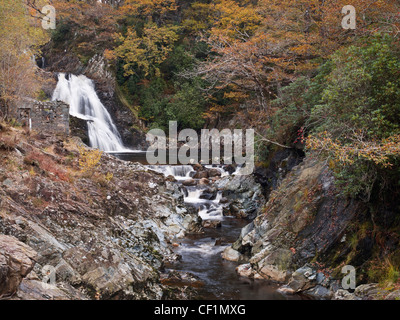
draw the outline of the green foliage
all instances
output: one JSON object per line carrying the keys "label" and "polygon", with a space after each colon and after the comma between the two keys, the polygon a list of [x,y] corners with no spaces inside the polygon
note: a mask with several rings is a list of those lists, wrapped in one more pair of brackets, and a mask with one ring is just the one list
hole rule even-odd
{"label": "green foliage", "polygon": [[336,137],[341,137],[346,140],[354,130],[361,130],[370,139],[386,138],[399,133],[400,101],[400,56],[393,38],[387,35],[374,37],[362,46],[354,46],[336,53],[332,59],[333,70],[328,77],[322,95],[321,104],[314,107],[312,119],[319,121],[318,130],[323,131],[328,130]]}
{"label": "green foliage", "polygon": [[200,44],[195,45],[191,42],[180,43],[176,44],[163,62],[158,65],[159,74],[147,74],[139,68],[134,74],[126,75],[123,60],[119,60],[117,64],[117,80],[125,96],[130,103],[139,105],[139,117],[147,123],[149,128],[158,128],[168,131],[168,125],[169,121],[178,121],[179,128],[187,128],[200,129],[204,123],[203,114],[207,105],[207,100],[201,89],[205,84],[199,79],[186,79],[180,76],[180,73],[193,67],[197,61],[196,57],[202,54],[198,52],[204,51],[204,45]]}
{"label": "green foliage", "polygon": [[187,128],[200,129],[204,123],[204,119],[202,118],[202,114],[205,108],[205,102],[204,97],[201,92],[198,88],[196,84],[184,83],[181,87],[179,91],[173,96],[171,100],[168,104],[166,108],[167,116],[168,120],[174,120],[178,121],[179,127],[182,128]]}
{"label": "green foliage", "polygon": [[164,79],[160,78],[156,78],[148,84],[150,85],[142,86],[140,94],[140,109],[139,116],[146,121],[151,123],[151,128],[158,128],[166,130],[166,118],[165,111],[168,100],[164,93],[167,88],[167,84]]}
{"label": "green foliage", "polygon": [[[400,134],[399,120],[400,114],[400,55],[393,38],[386,35],[373,37],[360,46],[353,46],[334,54],[331,62],[332,70],[325,79],[320,103],[313,107],[310,121],[314,123],[313,132],[326,132],[345,148],[350,150],[360,143],[371,150],[371,158],[356,158],[351,165],[338,163],[334,170],[338,182],[346,194],[353,196],[359,196],[369,202],[374,189],[380,190],[380,196],[385,188],[397,183],[400,179],[400,172],[394,164],[398,163],[399,159],[391,158],[392,168],[385,168],[374,163],[372,152],[376,152],[375,143]],[[386,147],[384,143],[381,152],[385,152]]]}
{"label": "green foliage", "polygon": [[60,43],[64,42],[69,38],[69,34],[71,30],[71,28],[70,24],[66,23],[63,21],[58,21],[58,22],[56,25],[56,29],[54,30],[52,30],[52,40],[55,42],[60,44]]}

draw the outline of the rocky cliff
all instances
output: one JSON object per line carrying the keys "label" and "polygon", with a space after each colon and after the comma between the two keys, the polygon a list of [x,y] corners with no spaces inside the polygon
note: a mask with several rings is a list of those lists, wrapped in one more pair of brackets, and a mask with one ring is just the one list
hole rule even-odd
{"label": "rocky cliff", "polygon": [[[224,251],[223,257],[228,260],[238,261],[243,264],[238,266],[237,272],[242,276],[258,279],[270,279],[287,285],[281,289],[285,294],[304,293],[315,298],[360,299],[383,298],[388,297],[392,299],[398,296],[400,291],[395,291],[397,287],[393,284],[384,290],[376,284],[362,284],[372,280],[367,278],[367,270],[379,254],[377,247],[382,245],[371,232],[379,226],[371,226],[371,230],[367,230],[368,221],[375,219],[371,214],[371,205],[342,196],[335,184],[334,177],[326,164],[307,156],[303,163],[294,167],[270,194],[268,202],[258,216],[242,230],[238,240]],[[345,265],[353,265],[357,270],[357,283],[361,285],[354,295],[341,289],[341,280],[344,276],[340,269]],[[398,237],[393,235],[386,239],[386,252],[396,255],[396,247],[393,242],[398,242]],[[369,286],[367,292],[365,286]]]}

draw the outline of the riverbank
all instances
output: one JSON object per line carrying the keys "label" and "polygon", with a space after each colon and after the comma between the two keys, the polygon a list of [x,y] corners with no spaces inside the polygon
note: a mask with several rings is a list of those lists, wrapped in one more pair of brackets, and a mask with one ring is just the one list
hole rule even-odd
{"label": "riverbank", "polygon": [[[161,175],[150,171],[141,165],[122,161],[103,153],[97,163],[90,161],[97,155],[89,150],[84,157],[80,150],[85,147],[77,140],[37,134],[29,134],[21,128],[3,126],[0,135],[1,146],[0,193],[1,198],[0,231],[3,238],[0,252],[1,298],[17,299],[160,299],[164,296],[166,287],[160,283],[159,272],[165,261],[174,257],[170,239],[183,237],[186,232],[195,231],[200,227],[197,214],[186,209],[181,192]],[[53,286],[43,288],[42,281],[48,270],[55,270],[55,282]]]}

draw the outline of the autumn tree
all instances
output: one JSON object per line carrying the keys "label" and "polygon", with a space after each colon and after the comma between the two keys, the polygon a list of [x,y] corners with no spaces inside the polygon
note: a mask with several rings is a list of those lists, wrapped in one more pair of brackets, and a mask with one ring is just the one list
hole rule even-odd
{"label": "autumn tree", "polygon": [[90,57],[96,54],[102,54],[104,50],[111,50],[114,46],[115,33],[118,31],[118,20],[122,17],[119,9],[123,2],[121,1],[100,1],[92,0],[80,1],[58,0],[51,0],[57,12],[57,28],[53,33],[52,38],[55,42],[54,47],[57,50],[66,50],[71,51],[79,57],[84,64]]}
{"label": "autumn tree", "polygon": [[8,117],[12,103],[21,98],[26,97],[34,97],[39,88],[40,84],[39,78],[36,72],[37,67],[34,56],[40,53],[39,46],[48,40],[47,35],[35,19],[31,17],[30,12],[23,1],[1,0],[0,18],[0,97],[3,108],[3,116]]}
{"label": "autumn tree", "polygon": [[146,76],[152,73],[159,77],[160,73],[159,66],[167,57],[172,50],[174,43],[178,40],[178,36],[177,32],[179,28],[175,26],[165,27],[158,27],[154,24],[147,24],[144,28],[141,36],[139,36],[137,31],[132,28],[129,28],[125,36],[121,35],[118,37],[121,44],[116,48],[114,52],[116,56],[123,59],[125,63],[124,65],[125,75],[130,75],[135,73],[135,70],[143,71]]}
{"label": "autumn tree", "polygon": [[[260,118],[259,111],[263,110],[267,119],[272,113],[270,101],[279,96],[282,87],[294,81],[298,76],[314,70],[320,62],[338,49],[349,44],[360,36],[381,30],[389,32],[398,32],[398,21],[395,17],[395,13],[398,8],[394,1],[356,1],[352,3],[357,9],[358,21],[357,30],[344,30],[341,25],[343,15],[341,10],[346,3],[340,0],[324,1],[285,0],[281,1],[269,0],[259,0],[255,6],[247,1],[235,1],[221,0],[208,4],[197,4],[202,10],[203,18],[198,26],[190,17],[186,23],[194,30],[199,30],[199,26],[209,25],[205,40],[209,45],[212,59],[199,64],[197,75],[201,75],[212,83],[215,89],[230,88],[229,96],[244,102],[252,108],[257,107],[256,118]],[[193,11],[191,17],[197,17]]]}

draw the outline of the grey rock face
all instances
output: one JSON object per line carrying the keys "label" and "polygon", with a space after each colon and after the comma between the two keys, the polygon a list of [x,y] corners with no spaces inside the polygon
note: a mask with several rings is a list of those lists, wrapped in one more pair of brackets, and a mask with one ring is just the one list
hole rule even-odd
{"label": "grey rock face", "polygon": [[[253,270],[253,276],[281,281],[286,281],[290,279],[290,275],[296,270],[293,278],[292,289],[296,291],[307,291],[308,281],[316,282],[317,278],[316,272],[309,269],[297,270],[298,266],[305,265],[317,254],[322,254],[340,240],[346,227],[353,218],[356,212],[363,210],[362,204],[337,197],[332,176],[326,166],[318,161],[306,159],[305,162],[293,168],[291,172],[282,181],[278,189],[272,192],[266,205],[258,214],[254,221],[243,229],[239,238],[231,247],[237,251],[247,257]],[[231,185],[232,189],[241,190],[243,182],[235,179]],[[322,285],[323,279],[319,279]]]}
{"label": "grey rock face", "polygon": [[236,175],[232,176],[226,176],[216,181],[215,186],[217,189],[222,191],[222,195],[224,200],[227,204],[224,210],[224,214],[244,218],[253,219],[258,214],[260,209],[265,202],[265,199],[263,195],[261,185],[255,181],[255,178],[251,175]]}

